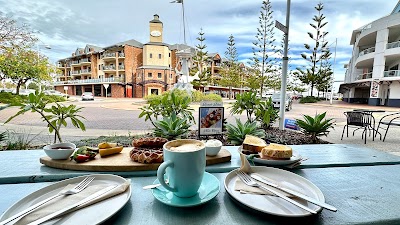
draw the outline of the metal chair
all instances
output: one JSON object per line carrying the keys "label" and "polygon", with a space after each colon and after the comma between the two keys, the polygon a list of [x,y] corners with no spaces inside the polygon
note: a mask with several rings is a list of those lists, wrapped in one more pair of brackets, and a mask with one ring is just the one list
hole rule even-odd
{"label": "metal chair", "polygon": [[374,141],[375,135],[375,130],[373,126],[374,123],[375,125],[375,120],[371,113],[369,112],[357,111],[349,111],[347,112],[343,112],[347,119],[347,122],[343,129],[342,133],[341,140],[343,140],[343,136],[346,128],[347,128],[347,138],[348,136],[349,130],[349,126],[355,127],[358,128],[353,131],[353,137],[355,132],[356,131],[363,128],[362,139],[364,139],[364,144],[366,144],[367,134],[368,131],[370,136],[371,135],[370,131],[372,130],[372,136]]}
{"label": "metal chair", "polygon": [[[400,126],[400,121],[397,119],[400,119],[400,112],[396,112],[396,113],[389,114],[382,117],[379,122],[378,125],[377,130],[379,130],[379,128],[386,130],[384,135],[383,142],[384,142],[388,131],[390,126],[392,125],[395,126]],[[381,124],[387,126],[386,128],[380,127]],[[376,137],[376,134],[375,135]]]}

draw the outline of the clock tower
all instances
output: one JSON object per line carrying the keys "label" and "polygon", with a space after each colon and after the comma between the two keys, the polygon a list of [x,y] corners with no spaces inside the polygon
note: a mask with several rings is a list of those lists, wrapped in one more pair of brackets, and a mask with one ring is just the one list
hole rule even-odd
{"label": "clock tower", "polygon": [[159,19],[159,17],[156,13],[154,16],[154,19],[150,21],[150,42],[162,42],[163,28],[163,24]]}

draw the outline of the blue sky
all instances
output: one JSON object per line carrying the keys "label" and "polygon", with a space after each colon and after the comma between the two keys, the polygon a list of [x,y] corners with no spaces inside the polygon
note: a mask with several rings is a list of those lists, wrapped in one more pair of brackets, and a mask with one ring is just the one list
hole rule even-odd
{"label": "blue sky", "polygon": [[[51,46],[51,49],[41,49],[41,53],[45,54],[54,62],[58,59],[68,57],[78,47],[83,47],[87,44],[94,44],[102,47],[130,39],[135,39],[144,43],[149,42],[149,33],[148,22],[152,19],[154,14],[158,14],[164,25],[164,42],[171,44],[183,43],[183,32],[181,10],[180,4],[171,4],[169,0],[148,0],[144,1],[118,0],[110,1],[88,0],[0,0],[0,13],[11,16],[20,23],[26,23],[36,30],[41,41]],[[194,1],[184,1],[187,25],[187,43],[193,46],[197,44],[197,34],[203,27],[208,52],[218,52],[223,56],[226,50],[228,37],[231,33],[235,37],[240,61],[247,61],[252,55],[252,45],[258,24],[259,13],[262,1],[258,0],[239,1],[235,0],[198,0]],[[375,1],[371,0],[326,0],[322,1],[325,7],[323,12],[326,16],[328,34],[327,39],[333,48],[336,37],[338,41],[336,50],[335,80],[343,80],[345,71],[343,66],[350,59],[352,48],[350,44],[351,31],[389,14],[398,1],[394,0]],[[306,50],[302,46],[310,41],[306,32],[313,30],[309,25],[316,12],[314,8],[319,1],[313,0],[292,0],[290,28],[290,67],[294,68],[306,64],[299,55]],[[285,25],[286,0],[271,0],[274,18]],[[276,29],[276,38],[280,40],[281,32]]]}

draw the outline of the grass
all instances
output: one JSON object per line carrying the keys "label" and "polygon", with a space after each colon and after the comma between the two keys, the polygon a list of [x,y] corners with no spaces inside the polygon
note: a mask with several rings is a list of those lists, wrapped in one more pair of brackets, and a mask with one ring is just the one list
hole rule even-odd
{"label": "grass", "polygon": [[38,135],[32,135],[26,132],[18,133],[14,131],[7,131],[2,133],[1,134],[2,138],[3,138],[2,142],[4,143],[3,147],[3,150],[22,150],[31,149],[33,148],[32,144],[33,140],[37,138]]}

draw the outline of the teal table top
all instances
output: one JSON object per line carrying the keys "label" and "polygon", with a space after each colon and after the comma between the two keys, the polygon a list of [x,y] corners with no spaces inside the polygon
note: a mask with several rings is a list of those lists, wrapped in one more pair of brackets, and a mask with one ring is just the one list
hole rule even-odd
{"label": "teal table top", "polygon": [[[169,224],[173,225],[182,224],[230,224],[234,225],[244,224],[248,225],[257,224],[297,224],[320,225],[367,224],[400,224],[400,180],[398,176],[400,172],[400,165],[383,165],[379,166],[368,166],[346,167],[316,168],[298,170],[294,172],[308,179],[321,189],[325,196],[326,202],[337,207],[338,211],[334,212],[326,210],[315,216],[291,219],[273,216],[254,211],[233,200],[225,190],[223,184],[227,173],[212,173],[220,180],[221,190],[217,197],[203,205],[190,208],[177,208],[165,205],[157,201],[149,190],[142,190],[142,186],[153,183],[156,177],[131,177],[132,195],[127,205],[103,224],[125,225],[130,224],[144,224],[148,225]],[[47,182],[42,183],[0,184],[0,193],[4,193],[0,199],[0,214],[20,199],[32,192],[51,184]]]}
{"label": "teal table top", "polygon": [[[0,184],[9,183],[41,182],[56,181],[64,179],[92,173],[115,174],[125,177],[140,176],[154,176],[156,171],[113,172],[102,172],[78,171],[57,169],[41,165],[38,159],[47,155],[41,150],[0,151]],[[400,164],[400,157],[372,149],[357,145],[333,144],[325,145],[295,145],[290,146],[301,155],[309,159],[303,162],[297,169],[322,168],[328,167],[386,165],[391,165]],[[240,162],[239,155],[237,151],[238,146],[229,146],[224,147],[231,152],[232,158],[230,162],[207,166],[206,171],[212,173],[221,173],[228,172],[240,166]]]}

